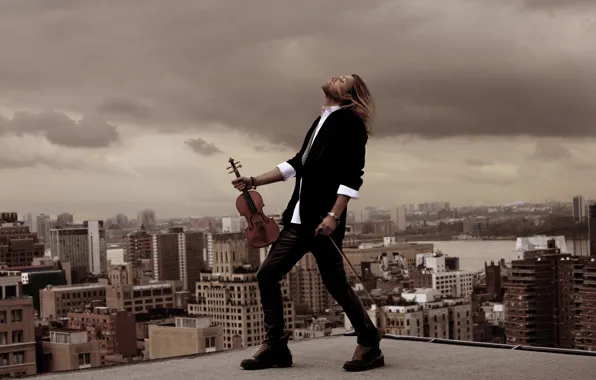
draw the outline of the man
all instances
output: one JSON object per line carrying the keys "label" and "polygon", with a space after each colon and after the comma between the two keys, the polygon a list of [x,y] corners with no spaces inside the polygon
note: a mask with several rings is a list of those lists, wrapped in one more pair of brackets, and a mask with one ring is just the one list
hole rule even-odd
{"label": "man", "polygon": [[368,126],[371,122],[373,105],[369,90],[360,76],[355,74],[330,78],[322,87],[325,97],[325,103],[320,117],[316,119],[306,136],[301,149],[294,157],[279,165],[271,171],[255,177],[242,177],[232,181],[235,188],[241,190],[296,178],[293,194],[282,218],[284,227],[257,273],[263,311],[266,339],[252,359],[244,360],[240,365],[246,369],[261,369],[273,367],[288,367],[292,365],[292,356],[287,346],[289,334],[284,331],[283,303],[279,282],[307,252],[311,252],[316,260],[324,283],[329,292],[342,307],[358,335],[358,345],[352,359],[344,364],[344,369],[351,371],[367,370],[384,365],[384,358],[379,346],[382,335],[374,326],[359,298],[348,283],[341,254],[333,245],[332,239],[340,248],[345,234],[346,206],[350,199],[359,197],[358,191],[363,183],[362,176],[365,163],[365,149],[368,138]]}

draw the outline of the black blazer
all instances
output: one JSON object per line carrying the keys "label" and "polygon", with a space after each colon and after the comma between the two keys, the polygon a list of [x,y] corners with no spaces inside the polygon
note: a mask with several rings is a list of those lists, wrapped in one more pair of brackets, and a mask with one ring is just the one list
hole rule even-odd
{"label": "black blazer", "polygon": [[[296,155],[287,161],[296,171],[296,180],[292,196],[282,217],[283,225],[289,225],[300,194],[300,208],[301,224],[305,227],[314,230],[336,203],[338,187],[342,185],[358,191],[364,183],[362,179],[368,135],[365,125],[361,119],[349,109],[340,109],[330,114],[316,136],[305,164],[302,166],[302,156],[318,124],[320,117],[316,119],[305,137],[302,147]],[[340,216],[340,222],[333,235],[340,239],[344,239],[347,208]],[[302,189],[300,193],[300,182],[302,182]]]}

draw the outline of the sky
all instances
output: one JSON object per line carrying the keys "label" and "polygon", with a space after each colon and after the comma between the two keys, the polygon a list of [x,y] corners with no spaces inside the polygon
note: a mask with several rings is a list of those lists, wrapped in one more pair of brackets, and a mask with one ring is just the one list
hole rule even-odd
{"label": "sky", "polygon": [[[140,209],[155,208],[158,217],[234,215],[237,193],[226,170],[230,156],[242,163],[241,174],[256,176],[293,156],[324,102],[321,85],[334,75],[358,73],[368,84],[376,102],[376,116],[369,142],[361,198],[348,207],[355,210],[367,205],[393,207],[403,204],[442,200],[458,205],[571,199],[576,193],[594,199],[596,151],[596,2],[589,0],[340,0],[285,2],[270,0],[233,1],[83,0],[30,0],[0,2],[0,158],[1,210],[24,212],[74,213],[76,218],[106,218],[121,212],[133,218]],[[291,194],[293,182],[259,188],[269,213],[281,212]]]}

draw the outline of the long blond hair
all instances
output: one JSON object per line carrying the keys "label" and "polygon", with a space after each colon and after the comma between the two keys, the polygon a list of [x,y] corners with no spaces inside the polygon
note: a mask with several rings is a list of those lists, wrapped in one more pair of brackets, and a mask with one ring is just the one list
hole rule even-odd
{"label": "long blond hair", "polygon": [[373,123],[375,107],[373,99],[368,87],[362,78],[356,74],[352,74],[354,81],[352,87],[348,93],[351,96],[342,103],[342,108],[350,108],[355,114],[361,118],[365,125],[368,133],[371,134],[371,127]]}

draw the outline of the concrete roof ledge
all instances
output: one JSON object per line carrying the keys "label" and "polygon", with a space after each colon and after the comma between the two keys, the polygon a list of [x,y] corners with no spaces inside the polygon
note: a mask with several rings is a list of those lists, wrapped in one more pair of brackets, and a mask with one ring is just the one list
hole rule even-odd
{"label": "concrete roof ledge", "polygon": [[[381,342],[387,366],[364,373],[369,380],[393,378],[404,380],[414,380],[438,379],[445,380],[476,379],[491,380],[514,379],[518,380],[557,379],[592,380],[596,371],[596,357],[564,355],[550,353],[508,349],[498,349],[454,344],[446,345],[408,339],[388,339]],[[272,369],[261,371],[244,371],[239,366],[240,361],[252,355],[256,347],[191,357],[147,362],[136,364],[44,375],[45,380],[98,380],[122,378],[129,380],[183,380],[190,379],[213,380],[234,380],[240,377],[244,380],[262,380],[264,375],[277,379],[311,379],[340,380],[347,376],[364,376],[346,373],[342,368],[343,363],[351,357],[356,344],[354,336],[335,336],[291,343],[291,348],[294,358],[294,367],[285,369]]]}

